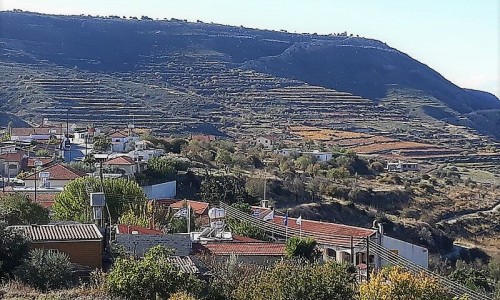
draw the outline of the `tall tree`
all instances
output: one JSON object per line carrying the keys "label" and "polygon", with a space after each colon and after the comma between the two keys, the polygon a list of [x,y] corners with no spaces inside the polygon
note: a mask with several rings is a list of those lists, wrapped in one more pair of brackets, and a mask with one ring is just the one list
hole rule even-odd
{"label": "tall tree", "polygon": [[11,193],[13,194],[8,194],[0,198],[0,220],[3,220],[8,225],[17,225],[40,224],[47,224],[49,221],[49,211],[37,203],[33,202],[26,194],[18,193]]}
{"label": "tall tree", "polygon": [[[125,212],[130,209],[136,207],[142,208],[147,199],[143,191],[135,181],[124,179],[105,179],[101,182],[98,178],[90,177],[84,177],[73,180],[65,186],[63,191],[56,196],[54,206],[55,218],[61,220],[72,220],[81,222],[90,221],[92,212],[90,205],[90,193],[104,191],[105,195],[106,203],[109,209],[112,219],[116,220]],[[142,210],[136,213],[141,214]]]}

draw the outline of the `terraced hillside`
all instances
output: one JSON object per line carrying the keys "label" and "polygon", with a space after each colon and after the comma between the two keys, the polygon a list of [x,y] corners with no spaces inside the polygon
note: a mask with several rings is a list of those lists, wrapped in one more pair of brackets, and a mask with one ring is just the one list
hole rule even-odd
{"label": "terraced hillside", "polygon": [[[307,125],[348,130],[377,132],[401,139],[418,140],[440,135],[452,136],[457,129],[462,136],[471,135],[482,138],[478,133],[496,135],[500,101],[476,91],[464,90],[451,84],[434,71],[381,42],[342,34],[324,36],[267,31],[202,23],[190,23],[179,20],[161,21],[73,16],[64,17],[15,12],[0,12],[0,84],[5,88],[0,91],[0,106],[5,110],[39,123],[44,116],[54,121],[88,122],[118,126],[133,122],[138,126],[153,127],[165,132],[190,130],[200,124],[208,123],[234,135],[251,133],[257,129],[272,132],[283,132],[287,125]],[[419,77],[418,84],[405,84],[410,78],[416,71]],[[375,76],[386,69],[388,76]],[[360,61],[366,62],[365,69],[360,69]]]}

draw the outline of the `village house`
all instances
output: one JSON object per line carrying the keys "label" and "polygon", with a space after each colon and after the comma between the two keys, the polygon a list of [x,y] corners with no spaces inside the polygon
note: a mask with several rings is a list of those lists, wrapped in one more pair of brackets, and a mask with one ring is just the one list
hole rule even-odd
{"label": "village house", "polygon": [[107,135],[107,136],[111,141],[111,148],[112,152],[118,152],[122,153],[124,152],[128,152],[134,149],[135,145],[134,143],[139,140],[139,137],[133,134],[131,130],[130,129],[126,132],[122,131],[115,131]]}
{"label": "village house", "polygon": [[27,142],[38,141],[47,141],[53,139],[64,140],[65,136],[62,128],[40,127],[34,128],[12,128],[10,134],[10,139],[13,141]]}
{"label": "village house", "polygon": [[133,177],[135,173],[139,172],[138,163],[131,158],[127,156],[120,156],[107,160],[102,164],[110,169],[117,169],[122,171],[125,176],[129,177]]}
{"label": "village house", "polygon": [[257,147],[261,145],[265,150],[273,150],[276,144],[276,140],[274,137],[268,136],[260,136],[255,139],[255,146]]}
{"label": "village house", "polygon": [[60,252],[67,254],[71,262],[79,265],[98,269],[102,267],[103,236],[95,224],[56,224],[52,225],[22,225],[10,226],[10,228],[17,230],[29,240],[31,249],[42,249]]}
{"label": "village house", "polygon": [[318,150],[308,151],[303,151],[296,149],[290,149],[287,148],[283,149],[275,150],[274,153],[277,154],[285,156],[305,156],[303,155],[309,156],[315,160],[321,162],[326,162],[332,159],[334,153],[330,152],[323,152]]}
{"label": "village house", "polygon": [[28,157],[27,162],[26,169],[25,167],[24,171],[29,172],[34,172],[36,167],[45,168],[47,167],[54,162],[54,159],[50,157]]}
{"label": "village house", "polygon": [[418,163],[397,161],[399,162],[389,162],[386,167],[385,169],[389,172],[400,172],[415,171],[419,171],[419,165]]}
{"label": "village house", "polygon": [[194,213],[195,221],[200,225],[207,225],[209,222],[208,211],[209,213],[209,203],[190,200],[180,200],[170,205],[170,208],[175,212],[181,212],[178,214],[187,214],[187,207],[189,206],[193,215]]}
{"label": "village house", "polygon": [[14,178],[24,169],[26,168],[28,161],[28,157],[24,151],[19,150],[19,151],[12,153],[6,153],[0,154],[0,175],[4,177]]}
{"label": "village house", "polygon": [[35,180],[37,183],[37,187],[50,188],[57,188],[61,189],[67,184],[71,181],[77,178],[85,176],[85,174],[61,163],[58,163],[42,169],[37,172],[30,175],[24,179],[26,189],[31,189],[35,187]]}
{"label": "village house", "polygon": [[[320,246],[324,260],[334,259],[338,262],[350,262],[357,266],[366,268],[367,263],[373,268],[388,265],[389,263],[380,259],[375,255],[368,253],[365,241],[369,239],[376,242],[393,253],[397,254],[425,268],[428,268],[428,252],[426,248],[390,237],[384,233],[382,224],[374,224],[374,228],[365,228],[327,222],[309,220],[302,218],[298,222],[296,218],[287,218],[287,223],[290,236],[303,234],[309,236],[313,236]],[[261,206],[252,206],[253,216],[258,219],[271,222],[283,229],[285,228],[284,223],[285,216],[277,216],[272,209],[268,207],[267,203],[263,202]]]}

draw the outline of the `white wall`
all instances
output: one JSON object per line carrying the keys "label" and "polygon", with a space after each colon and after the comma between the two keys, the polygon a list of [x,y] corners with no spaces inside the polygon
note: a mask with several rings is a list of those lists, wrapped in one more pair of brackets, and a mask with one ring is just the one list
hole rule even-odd
{"label": "white wall", "polygon": [[[393,238],[383,235],[382,238],[382,246],[387,249],[392,250],[397,250],[399,255],[423,267],[428,268],[428,251],[426,248],[409,243]],[[387,263],[383,261],[382,264],[386,265]]]}
{"label": "white wall", "polygon": [[176,181],[171,181],[169,182],[147,186],[143,186],[142,188],[148,199],[155,199],[174,198],[176,195]]}
{"label": "white wall", "polygon": [[[51,189],[52,188],[59,187],[63,187],[71,181],[67,180],[49,180]],[[30,188],[34,188],[35,182],[35,180],[25,180],[25,187]],[[41,185],[42,181],[42,179],[37,179],[37,183],[38,187]],[[38,174],[37,175],[38,177]]]}

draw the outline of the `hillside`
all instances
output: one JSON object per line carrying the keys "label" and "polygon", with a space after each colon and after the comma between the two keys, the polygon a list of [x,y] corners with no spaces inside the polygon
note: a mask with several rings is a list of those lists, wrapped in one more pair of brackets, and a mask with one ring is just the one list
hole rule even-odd
{"label": "hillside", "polygon": [[[0,12],[1,85],[7,87],[0,92],[1,108],[38,123],[42,116],[55,120],[69,119],[76,122],[90,122],[117,125],[131,119],[139,126],[157,127],[161,130],[183,132],[207,122],[231,134],[233,126],[272,128],[268,124],[302,123],[305,119],[313,125],[384,130],[372,122],[383,116],[398,122],[409,113],[409,107],[417,107],[422,113],[416,120],[423,118],[432,124],[446,123],[466,126],[483,134],[499,137],[498,127],[500,102],[494,95],[459,88],[430,68],[380,41],[344,35],[323,36],[269,31],[202,23],[190,23],[180,20],[132,20],[76,16],[54,16],[16,12]],[[390,97],[395,90],[403,96],[396,99]],[[256,116],[251,121],[246,117],[250,115]],[[416,91],[418,98],[412,96]]]}

